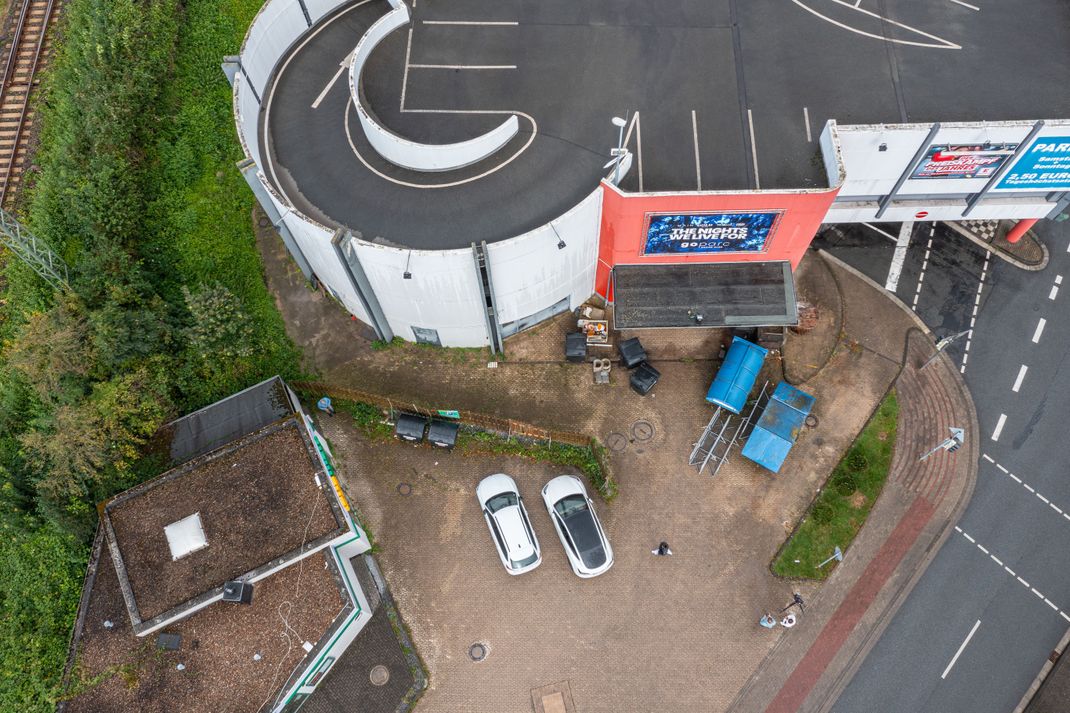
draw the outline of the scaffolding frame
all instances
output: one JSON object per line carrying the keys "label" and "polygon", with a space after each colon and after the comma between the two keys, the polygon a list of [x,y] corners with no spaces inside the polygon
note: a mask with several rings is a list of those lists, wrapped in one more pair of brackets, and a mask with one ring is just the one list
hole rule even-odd
{"label": "scaffolding frame", "polygon": [[[713,462],[711,476],[715,476],[728,459],[732,449],[746,441],[753,431],[755,418],[767,405],[770,397],[768,380],[763,385],[757,398],[749,403],[750,407],[745,417],[718,406],[698,439],[694,444],[689,459],[689,465],[697,466],[700,474]],[[740,416],[734,430],[731,429],[734,416]]]}

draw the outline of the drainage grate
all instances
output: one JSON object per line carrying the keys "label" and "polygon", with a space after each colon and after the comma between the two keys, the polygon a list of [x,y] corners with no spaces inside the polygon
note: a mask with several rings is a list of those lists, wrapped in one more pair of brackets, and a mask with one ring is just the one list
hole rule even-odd
{"label": "drainage grate", "polygon": [[473,643],[468,650],[468,655],[471,660],[475,662],[483,661],[488,656],[489,648],[486,644],[480,643]]}

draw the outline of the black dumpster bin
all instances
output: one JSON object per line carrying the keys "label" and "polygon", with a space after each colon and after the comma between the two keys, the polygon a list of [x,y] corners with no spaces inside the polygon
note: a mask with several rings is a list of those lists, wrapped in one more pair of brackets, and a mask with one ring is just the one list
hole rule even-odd
{"label": "black dumpster bin", "polygon": [[586,335],[580,332],[566,334],[565,343],[565,356],[567,361],[580,363],[586,360],[587,352]]}
{"label": "black dumpster bin", "polygon": [[415,443],[421,442],[424,437],[424,432],[428,422],[427,418],[422,416],[405,413],[401,413],[397,415],[394,432],[397,437],[403,440]]}
{"label": "black dumpster bin", "polygon": [[456,422],[436,420],[432,420],[430,426],[427,437],[429,442],[434,446],[443,448],[452,449],[456,443],[457,436],[459,429],[459,424]]}
{"label": "black dumpster bin", "polygon": [[642,395],[646,395],[655,385],[660,377],[660,373],[655,368],[645,361],[642,361],[630,375],[630,384],[633,390]]}
{"label": "black dumpster bin", "polygon": [[640,342],[639,338],[631,338],[620,343],[618,347],[621,358],[624,366],[630,369],[634,368],[646,360],[647,356],[645,351]]}

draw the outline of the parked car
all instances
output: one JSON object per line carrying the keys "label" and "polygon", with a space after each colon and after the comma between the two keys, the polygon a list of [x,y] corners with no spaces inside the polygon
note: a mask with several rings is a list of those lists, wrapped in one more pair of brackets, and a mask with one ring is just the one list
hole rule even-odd
{"label": "parked car", "polygon": [[563,475],[552,479],[542,488],[542,495],[549,514],[575,574],[584,578],[594,577],[607,571],[613,565],[613,552],[583,483],[575,476]]}
{"label": "parked car", "polygon": [[484,478],[477,487],[476,495],[500,558],[509,574],[518,575],[535,569],[541,562],[540,547],[515,482],[509,475],[499,473]]}

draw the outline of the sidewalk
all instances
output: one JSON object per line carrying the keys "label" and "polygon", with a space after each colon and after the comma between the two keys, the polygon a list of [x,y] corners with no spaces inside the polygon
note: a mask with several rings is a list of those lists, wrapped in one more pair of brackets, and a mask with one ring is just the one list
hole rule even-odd
{"label": "sidewalk", "polygon": [[[940,547],[967,504],[975,483],[979,452],[977,420],[973,405],[960,375],[945,355],[920,372],[919,368],[933,353],[933,341],[914,327],[911,319],[898,319],[899,331],[890,329],[882,311],[898,304],[839,265],[832,266],[849,308],[846,332],[868,347],[881,342],[886,352],[896,340],[906,339],[902,371],[895,384],[901,408],[898,438],[888,481],[858,538],[813,602],[808,602],[804,627],[797,627],[798,636],[784,637],[740,693],[730,710],[734,713],[808,713],[829,710]],[[951,425],[966,429],[966,445],[954,454],[941,451],[921,463],[918,458],[947,436]],[[851,319],[852,315],[870,315],[875,319]]]}

